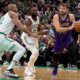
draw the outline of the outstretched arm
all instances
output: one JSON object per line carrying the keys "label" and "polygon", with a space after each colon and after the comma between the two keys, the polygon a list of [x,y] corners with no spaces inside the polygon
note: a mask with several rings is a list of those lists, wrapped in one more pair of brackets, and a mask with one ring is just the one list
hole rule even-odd
{"label": "outstretched arm", "polygon": [[21,30],[29,35],[33,35],[32,34],[25,26],[26,25],[23,25],[19,19],[17,14],[14,12],[10,11],[8,12],[13,21],[14,24],[21,29]]}

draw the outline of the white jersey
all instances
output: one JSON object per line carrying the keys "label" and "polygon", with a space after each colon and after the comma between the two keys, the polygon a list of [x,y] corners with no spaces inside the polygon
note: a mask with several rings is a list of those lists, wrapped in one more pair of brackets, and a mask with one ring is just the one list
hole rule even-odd
{"label": "white jersey", "polygon": [[[37,17],[37,21],[34,21],[31,16],[28,16],[28,19],[30,19],[32,23],[31,30],[33,32],[37,32],[37,29],[40,22],[38,15]],[[23,32],[21,36],[27,36],[29,35]]]}
{"label": "white jersey", "polygon": [[31,28],[32,32],[37,32],[37,30],[40,20],[39,22],[39,17],[37,15],[37,21],[34,21],[31,16],[27,17],[31,20],[32,24]]}
{"label": "white jersey", "polygon": [[14,26],[14,24],[10,16],[9,17],[9,13],[6,13],[5,15],[0,18],[0,32],[2,32],[8,35],[12,30]]}
{"label": "white jersey", "polygon": [[[38,40],[37,39],[33,39],[32,37],[28,36],[28,34],[24,33],[24,32],[22,33],[21,38],[24,44],[26,44],[27,45],[27,48],[33,49],[31,47],[35,46],[34,44],[36,44],[36,46],[38,46]],[[31,16],[28,16],[28,19],[30,19],[32,23],[31,30],[32,32],[37,32],[37,29],[40,21],[39,21],[39,17],[37,16],[37,21],[34,21]],[[32,44],[32,45],[29,44]],[[33,46],[32,45],[33,45]]]}

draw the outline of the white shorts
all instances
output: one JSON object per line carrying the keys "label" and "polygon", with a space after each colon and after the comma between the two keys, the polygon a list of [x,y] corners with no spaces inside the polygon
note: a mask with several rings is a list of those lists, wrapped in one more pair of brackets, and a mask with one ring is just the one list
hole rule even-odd
{"label": "white shorts", "polygon": [[22,33],[21,38],[23,42],[28,50],[32,50],[33,48],[37,48],[38,50],[38,39],[34,37],[29,37],[26,33]]}
{"label": "white shorts", "polygon": [[7,52],[11,51],[9,52],[15,51],[19,51],[23,49],[24,47],[21,45],[16,41],[12,39],[7,37],[3,34],[0,34],[0,49]]}

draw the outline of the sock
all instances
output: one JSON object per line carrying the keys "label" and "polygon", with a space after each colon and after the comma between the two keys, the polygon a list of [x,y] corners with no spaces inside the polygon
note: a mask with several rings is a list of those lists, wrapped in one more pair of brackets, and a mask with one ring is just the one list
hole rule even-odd
{"label": "sock", "polygon": [[13,57],[13,61],[12,61],[7,69],[7,70],[12,69],[14,68],[16,61],[17,63],[24,54],[24,52],[20,51],[18,51]]}
{"label": "sock", "polygon": [[57,75],[58,65],[55,65],[52,73],[54,76]]}
{"label": "sock", "polygon": [[16,62],[12,61],[7,69],[8,70],[10,70],[14,68]]}

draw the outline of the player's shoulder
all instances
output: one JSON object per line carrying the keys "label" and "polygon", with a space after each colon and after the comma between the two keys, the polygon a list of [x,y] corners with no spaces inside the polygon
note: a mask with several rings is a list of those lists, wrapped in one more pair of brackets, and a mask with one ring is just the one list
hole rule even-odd
{"label": "player's shoulder", "polygon": [[58,17],[60,15],[56,14],[52,17]]}
{"label": "player's shoulder", "polygon": [[74,14],[71,13],[70,12],[69,17],[71,21],[75,20],[75,18]]}
{"label": "player's shoulder", "polygon": [[59,20],[57,19],[59,19],[59,15],[57,14],[56,13],[53,17],[53,19]]}
{"label": "player's shoulder", "polygon": [[70,18],[71,17],[74,17],[74,14],[73,13],[69,13]]}

